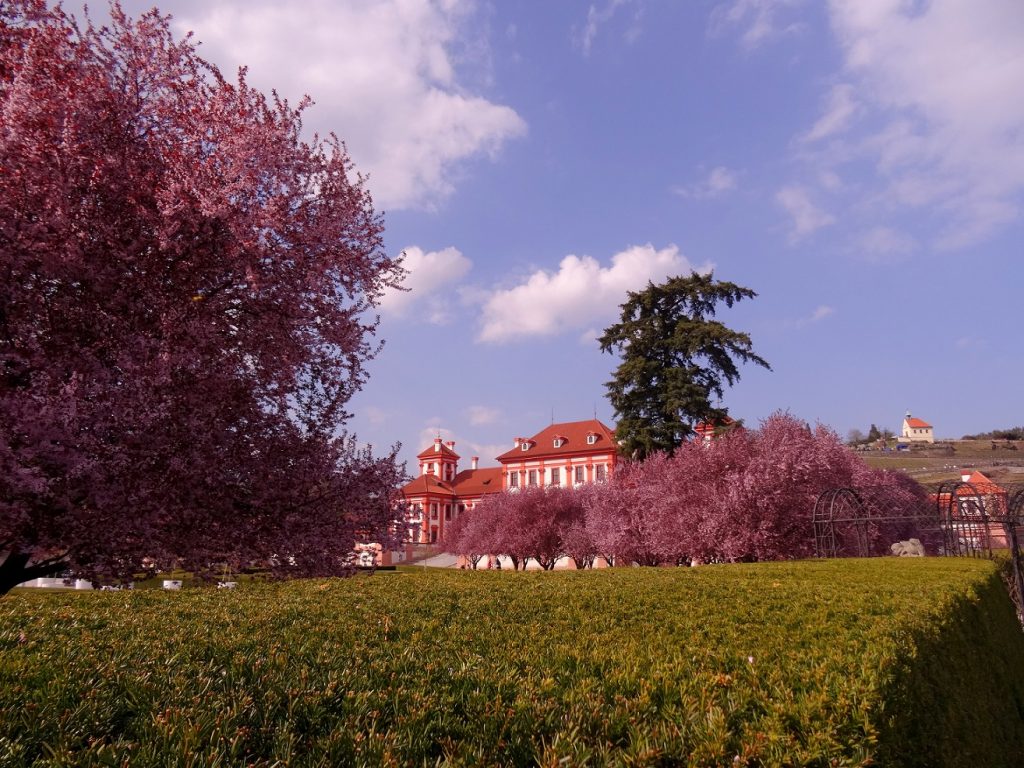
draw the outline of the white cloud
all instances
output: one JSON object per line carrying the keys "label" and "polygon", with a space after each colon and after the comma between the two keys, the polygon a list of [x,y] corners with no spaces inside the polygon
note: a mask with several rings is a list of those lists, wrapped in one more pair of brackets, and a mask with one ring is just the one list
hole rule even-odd
{"label": "white cloud", "polygon": [[376,406],[371,405],[363,408],[363,414],[369,423],[376,425],[381,425],[386,423],[391,417],[391,413]]}
{"label": "white cloud", "polygon": [[843,186],[843,182],[840,176],[835,172],[829,169],[824,169],[819,174],[819,182],[824,189],[831,191],[840,190]]}
{"label": "white cloud", "polygon": [[914,239],[908,235],[889,227],[877,226],[870,229],[862,236],[859,246],[863,254],[872,259],[880,259],[907,254],[916,249],[917,245]]}
{"label": "white cloud", "polygon": [[470,424],[474,426],[484,425],[494,423],[500,417],[500,412],[498,409],[480,405],[474,405],[467,408],[467,413]]}
{"label": "white cloud", "polygon": [[[609,266],[604,267],[593,257],[570,255],[562,259],[556,272],[537,270],[524,282],[512,288],[494,291],[483,306],[479,341],[501,343],[524,337],[552,335],[568,331],[576,331],[606,322],[615,316],[628,291],[641,289],[650,281],[661,281],[667,277],[691,273],[695,268],[674,244],[659,250],[649,244],[631,247],[614,255]],[[704,265],[702,271],[711,267]]]}
{"label": "white cloud", "polygon": [[989,346],[988,341],[981,338],[970,336],[965,336],[957,339],[955,343],[956,350],[977,350],[984,349]]}
{"label": "white cloud", "polygon": [[[599,7],[593,4],[589,6],[586,25],[579,37],[579,44],[585,56],[589,54],[594,40],[600,27],[612,19],[619,8],[632,2],[632,0],[607,0],[603,7]],[[639,28],[636,19],[633,25],[627,32],[627,39],[632,38],[631,42],[639,36]]]}
{"label": "white cloud", "polygon": [[737,173],[723,166],[717,166],[711,170],[705,180],[687,187],[677,187],[672,190],[681,196],[698,199],[717,198],[736,189],[737,185]]}
{"label": "white cloud", "polygon": [[854,97],[854,89],[852,85],[845,83],[834,85],[829,95],[827,105],[824,113],[805,136],[805,141],[816,141],[832,135],[846,127],[857,110],[857,103]]}
{"label": "white cloud", "polygon": [[1024,6],[1017,0],[966,3],[961,0],[933,0],[927,3],[910,3],[897,0],[831,0],[831,24],[844,54],[844,78],[854,90],[844,97],[835,97],[836,120],[829,124],[830,110],[808,133],[841,134],[847,123],[843,104],[858,104],[879,128],[868,134],[847,137],[855,158],[868,161],[884,194],[882,204],[930,208],[944,224],[936,244],[952,248],[979,241],[1006,223],[1020,219],[1024,187],[1024,98]]}
{"label": "white cloud", "polygon": [[510,439],[507,444],[483,443],[466,439],[462,437],[453,430],[440,426],[440,419],[431,419],[425,427],[419,433],[416,451],[418,453],[425,448],[432,446],[435,438],[440,435],[444,441],[455,441],[455,452],[460,456],[459,469],[470,469],[469,459],[473,456],[480,457],[482,466],[495,465],[494,458],[507,451],[513,446]]}
{"label": "white cloud", "polygon": [[791,241],[796,241],[827,225],[834,223],[834,217],[816,206],[812,201],[806,189],[800,186],[788,185],[778,190],[775,197],[777,203],[785,209],[792,219]]}
{"label": "white cloud", "polygon": [[819,305],[812,313],[809,319],[809,323],[815,323],[835,313],[835,311],[833,307],[826,305]]}
{"label": "white cloud", "polygon": [[819,305],[809,315],[794,321],[787,322],[786,325],[793,328],[803,328],[818,323],[828,317],[836,313],[834,307],[827,305]]}
{"label": "white cloud", "polygon": [[466,30],[475,9],[475,0],[364,0],[342,3],[320,0],[286,4],[269,0],[226,0],[207,6],[197,4],[176,23],[177,28],[195,30],[204,57],[217,63],[230,76],[238,65],[248,65],[250,83],[267,91],[274,88],[295,103],[307,92],[318,104],[306,114],[306,124],[324,134],[334,130],[346,142],[358,170],[371,175],[369,187],[377,204],[385,208],[434,208],[453,188],[453,177],[462,162],[481,155],[495,155],[506,141],[524,135],[527,125],[514,110],[473,93],[456,68],[457,52],[472,51],[473,30]]}
{"label": "white cloud", "polygon": [[785,22],[780,20],[787,10],[801,4],[804,0],[732,0],[716,7],[711,15],[711,33],[720,33],[729,28],[742,28],[741,40],[745,48],[754,49],[766,41],[801,30],[803,26],[796,22]]}
{"label": "white cloud", "polygon": [[425,252],[417,246],[409,246],[404,252],[403,268],[408,272],[402,286],[409,290],[387,289],[382,296],[379,306],[382,312],[399,317],[406,316],[415,306],[432,324],[444,324],[450,319],[449,308],[452,302],[450,296],[436,296],[438,291],[460,280],[472,268],[472,262],[453,246],[439,251]]}

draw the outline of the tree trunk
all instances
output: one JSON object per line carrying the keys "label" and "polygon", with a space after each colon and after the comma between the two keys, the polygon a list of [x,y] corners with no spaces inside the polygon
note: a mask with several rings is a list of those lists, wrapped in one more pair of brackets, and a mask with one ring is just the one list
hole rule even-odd
{"label": "tree trunk", "polygon": [[0,565],[0,596],[4,595],[19,584],[36,578],[50,576],[59,573],[67,567],[67,563],[61,558],[52,558],[30,565],[31,554],[21,552],[16,549],[11,549]]}

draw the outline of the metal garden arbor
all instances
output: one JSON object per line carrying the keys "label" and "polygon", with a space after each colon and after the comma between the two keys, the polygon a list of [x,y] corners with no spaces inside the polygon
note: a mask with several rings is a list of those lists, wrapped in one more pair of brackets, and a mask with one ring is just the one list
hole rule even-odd
{"label": "metal garden arbor", "polygon": [[903,488],[853,487],[829,489],[819,495],[813,511],[815,554],[819,557],[864,557],[889,553],[890,543],[910,538],[918,538],[930,555],[992,557],[994,551],[1005,551],[1010,559],[1012,577],[1007,585],[1020,614],[1024,618],[1024,566],[1020,547],[1024,539],[1024,486],[1003,487],[998,485],[951,481],[935,486],[924,496]]}

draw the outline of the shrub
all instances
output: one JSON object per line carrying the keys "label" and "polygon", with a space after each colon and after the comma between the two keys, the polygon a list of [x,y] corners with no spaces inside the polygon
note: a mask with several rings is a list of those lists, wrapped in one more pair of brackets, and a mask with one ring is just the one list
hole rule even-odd
{"label": "shrub", "polygon": [[230,591],[15,594],[0,602],[0,756],[1,765],[488,765],[867,765],[1020,765],[1024,759],[1024,640],[991,562],[936,558],[833,561],[547,573],[416,572],[346,580],[249,585]]}

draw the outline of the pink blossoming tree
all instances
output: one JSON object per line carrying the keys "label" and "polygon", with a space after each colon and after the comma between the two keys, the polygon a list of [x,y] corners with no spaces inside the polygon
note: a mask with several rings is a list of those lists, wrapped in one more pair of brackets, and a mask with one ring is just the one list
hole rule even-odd
{"label": "pink blossoming tree", "polygon": [[249,88],[243,73],[232,83],[198,57],[192,43],[173,39],[166,20],[153,11],[132,22],[114,3],[110,29],[81,26],[42,0],[11,0],[0,7],[0,595],[22,580],[68,568],[94,578],[129,578],[143,560],[201,570],[216,562],[260,562],[285,574],[337,573],[350,566],[353,543],[361,539],[387,542],[401,532],[388,498],[401,475],[393,454],[377,458],[343,434],[347,402],[365,380],[364,363],[375,354],[373,308],[383,289],[396,283],[402,270],[382,250],[382,223],[337,138],[301,140],[301,110]]}

